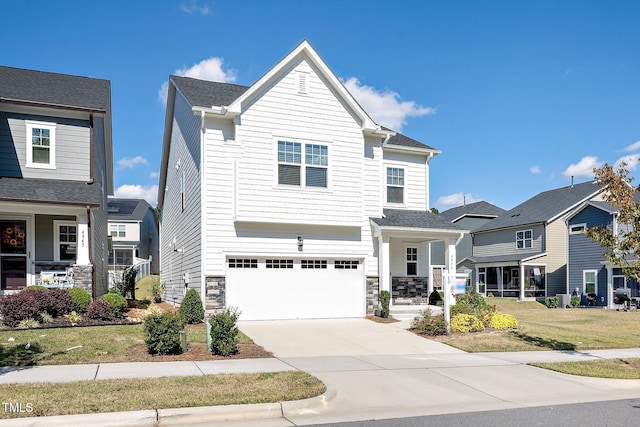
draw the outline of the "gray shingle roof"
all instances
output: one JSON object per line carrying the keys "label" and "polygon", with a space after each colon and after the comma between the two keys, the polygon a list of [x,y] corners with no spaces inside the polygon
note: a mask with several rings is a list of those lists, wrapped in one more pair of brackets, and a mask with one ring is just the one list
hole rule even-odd
{"label": "gray shingle roof", "polygon": [[88,184],[84,182],[28,178],[0,177],[0,201],[11,201],[44,202],[59,204],[85,205],[98,206],[102,203],[102,190],[99,184]]}
{"label": "gray shingle roof", "polygon": [[478,228],[473,232],[479,232],[545,222],[563,213],[579,204],[600,191],[600,187],[592,181],[582,183],[543,192],[515,207],[497,218]]}
{"label": "gray shingle roof", "polygon": [[249,87],[227,83],[222,83],[172,75],[170,78],[184,95],[192,106],[196,106],[209,108],[213,106],[228,106],[245,92],[249,89]]}
{"label": "gray shingle roof", "polygon": [[485,201],[480,201],[461,206],[455,207],[439,213],[445,220],[453,221],[464,216],[489,217],[497,217],[505,213],[507,211]]}
{"label": "gray shingle roof", "polygon": [[423,143],[406,136],[391,129],[381,126],[382,129],[388,131],[396,132],[396,135],[392,136],[387,143],[387,145],[393,145],[398,146],[418,148],[427,149],[434,149],[434,148]]}
{"label": "gray shingle roof", "polygon": [[527,253],[518,253],[502,255],[491,256],[481,257],[477,257],[473,256],[468,258],[474,263],[484,263],[507,262],[516,262],[533,257],[537,258],[541,257],[546,256],[546,253],[535,252],[531,252]]}
{"label": "gray shingle roof", "polygon": [[0,66],[0,101],[19,101],[106,112],[110,109],[110,82],[106,80],[86,77]]}
{"label": "gray shingle roof", "polygon": [[146,200],[140,199],[132,199],[110,198],[108,200],[108,219],[115,221],[142,221],[147,212],[151,207]]}
{"label": "gray shingle roof", "polygon": [[396,209],[383,209],[384,218],[373,218],[372,220],[378,225],[382,227],[402,227],[423,229],[463,230],[457,225],[452,223],[429,211],[402,210]]}

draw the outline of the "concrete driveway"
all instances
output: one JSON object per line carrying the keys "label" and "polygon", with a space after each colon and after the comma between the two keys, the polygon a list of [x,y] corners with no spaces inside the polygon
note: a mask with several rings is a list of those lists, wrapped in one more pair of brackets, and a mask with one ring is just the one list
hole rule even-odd
{"label": "concrete driveway", "polygon": [[282,409],[287,421],[297,425],[427,415],[474,411],[518,408],[522,407],[640,397],[640,381],[616,380],[576,377],[527,366],[520,359],[512,360],[503,354],[471,354],[415,335],[403,329],[405,323],[381,324],[364,319],[238,322],[240,329],[286,364],[314,375],[327,384],[327,392],[307,408],[294,403],[282,403]]}

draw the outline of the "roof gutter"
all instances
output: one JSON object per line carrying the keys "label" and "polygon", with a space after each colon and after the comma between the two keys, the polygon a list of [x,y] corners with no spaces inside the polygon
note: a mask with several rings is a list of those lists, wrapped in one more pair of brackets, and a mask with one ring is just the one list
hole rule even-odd
{"label": "roof gutter", "polygon": [[105,109],[76,106],[51,103],[48,103],[22,100],[6,98],[0,98],[0,102],[33,107],[45,107],[68,110],[79,111],[93,113],[99,113],[106,114]]}

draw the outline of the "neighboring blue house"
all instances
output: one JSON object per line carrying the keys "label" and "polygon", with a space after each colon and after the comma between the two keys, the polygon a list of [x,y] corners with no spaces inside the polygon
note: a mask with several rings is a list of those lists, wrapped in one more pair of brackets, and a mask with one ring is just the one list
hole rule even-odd
{"label": "neighboring blue house", "polygon": [[566,221],[568,229],[568,251],[567,274],[568,291],[573,295],[581,295],[583,305],[607,306],[611,308],[616,306],[613,296],[616,289],[623,288],[629,289],[632,298],[640,298],[640,291],[637,280],[626,280],[621,269],[611,264],[602,256],[605,251],[598,242],[594,242],[583,233],[585,229],[597,226],[611,227],[613,233],[618,233],[619,229],[617,222],[618,209],[606,202],[600,201],[588,201],[569,214]]}

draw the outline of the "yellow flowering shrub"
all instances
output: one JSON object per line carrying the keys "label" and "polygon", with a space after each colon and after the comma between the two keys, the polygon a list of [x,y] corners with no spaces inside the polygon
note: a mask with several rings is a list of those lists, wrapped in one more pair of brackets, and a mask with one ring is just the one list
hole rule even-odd
{"label": "yellow flowering shrub", "polygon": [[505,330],[510,329],[518,329],[518,321],[515,316],[506,313],[496,312],[492,317],[490,321],[490,328]]}
{"label": "yellow flowering shrub", "polygon": [[452,330],[464,333],[469,332],[476,332],[483,331],[485,328],[483,323],[477,316],[461,313],[459,313],[452,317],[450,326]]}

